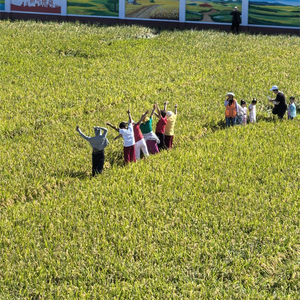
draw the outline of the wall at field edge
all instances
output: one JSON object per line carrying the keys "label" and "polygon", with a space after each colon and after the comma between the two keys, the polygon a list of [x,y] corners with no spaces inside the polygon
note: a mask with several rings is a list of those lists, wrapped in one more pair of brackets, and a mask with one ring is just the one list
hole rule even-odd
{"label": "wall at field edge", "polygon": [[[186,29],[211,30],[225,31],[230,32],[230,25],[215,24],[187,23],[175,22],[140,20],[123,19],[115,18],[87,17],[54,15],[22,13],[6,12],[0,12],[0,20],[8,19],[13,21],[16,20],[24,20],[47,21],[70,22],[74,22],[78,21],[84,23],[104,25],[139,25],[149,27],[165,29],[179,29],[183,30]],[[245,32],[255,34],[285,34],[296,35],[300,36],[300,29],[286,28],[263,27],[251,25],[252,26],[244,26],[240,25],[240,32]]]}

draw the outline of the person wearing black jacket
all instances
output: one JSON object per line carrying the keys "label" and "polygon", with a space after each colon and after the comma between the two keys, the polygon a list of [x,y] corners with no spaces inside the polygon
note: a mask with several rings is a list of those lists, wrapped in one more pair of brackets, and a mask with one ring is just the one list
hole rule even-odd
{"label": "person wearing black jacket", "polygon": [[279,91],[277,86],[271,86],[273,87],[269,90],[272,91],[276,96],[276,98],[274,99],[269,98],[269,101],[273,103],[274,105],[272,112],[274,115],[278,115],[279,119],[282,119],[287,109],[287,105],[285,100],[285,96],[283,92]]}
{"label": "person wearing black jacket", "polygon": [[231,30],[233,34],[235,31],[236,30],[237,35],[239,32],[239,26],[241,22],[241,13],[236,6],[233,11],[230,13],[232,16],[232,21]]}

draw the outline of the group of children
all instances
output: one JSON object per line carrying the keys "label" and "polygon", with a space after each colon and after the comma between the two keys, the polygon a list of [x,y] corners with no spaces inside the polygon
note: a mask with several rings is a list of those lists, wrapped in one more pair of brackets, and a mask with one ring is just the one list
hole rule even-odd
{"label": "group of children", "polygon": [[[247,105],[245,101],[243,100],[242,99],[239,105],[235,98],[235,94],[231,92],[230,92],[226,94],[227,97],[225,101],[224,106],[226,107],[225,114],[226,124],[229,128],[229,126],[238,125],[246,125],[247,123]],[[255,123],[256,121],[256,107],[257,101],[254,97],[249,106],[249,119],[250,123]]]}
{"label": "group of children", "polygon": [[[165,149],[169,149],[173,147],[174,129],[177,116],[177,104],[174,111],[166,111],[168,102],[165,102],[163,111],[159,109],[158,103],[154,104],[149,117],[147,117],[148,111],[145,112],[141,117],[138,122],[133,122],[130,110],[127,111],[129,120],[128,122],[121,122],[118,128],[110,123],[105,123],[119,133],[119,135],[113,139],[115,140],[121,137],[123,138],[124,152],[124,163],[135,162],[141,158],[141,151],[146,158],[150,154],[155,154]],[[94,127],[95,137],[89,137],[82,133],[78,125],[76,129],[82,137],[88,141],[93,149],[92,158],[92,175],[100,174],[103,172],[104,160],[104,148],[108,145],[107,134],[108,130],[103,127]],[[157,117],[158,121],[154,132],[152,127],[153,119],[153,114]]]}
{"label": "group of children", "polygon": [[[129,109],[128,112],[129,122],[121,122],[117,127],[108,122],[107,125],[115,130],[120,134],[114,140],[122,137],[124,148],[124,163],[135,162],[141,158],[141,151],[146,158],[150,154],[155,154],[165,149],[169,149],[173,147],[174,130],[177,114],[177,104],[174,111],[166,111],[168,102],[165,102],[163,111],[159,109],[158,103],[154,104],[149,117],[147,118],[148,110],[142,115],[138,122],[133,121]],[[104,163],[104,149],[109,143],[107,139],[107,129],[103,127],[94,127],[95,137],[89,137],[83,134],[77,125],[76,129],[82,137],[88,141],[93,149],[92,158],[92,175],[94,176],[99,173],[102,174]],[[226,126],[241,125],[246,125],[248,120],[247,113],[247,105],[245,101],[241,100],[240,104],[236,101],[234,93],[229,92],[224,104],[226,108],[225,112]],[[277,86],[272,86],[271,90],[277,95],[275,99],[268,98],[274,105],[272,112],[282,119],[288,108],[288,119],[294,119],[296,115],[295,97],[290,97],[290,103],[288,107],[285,102],[285,98],[283,93],[279,91]],[[257,101],[254,97],[249,106],[249,123],[256,123],[256,107]],[[153,132],[153,130],[153,114],[159,119]]]}
{"label": "group of children", "polygon": [[[240,104],[236,101],[234,93],[230,92],[226,94],[227,97],[224,104],[226,108],[225,113],[226,125],[227,127],[235,125],[246,125],[248,120],[247,115],[247,106],[245,101],[241,100]],[[290,97],[290,102],[288,107],[285,102],[285,98],[283,93],[279,91],[277,86],[273,86],[270,90],[276,94],[276,98],[272,100],[269,96],[269,101],[273,103],[274,105],[272,112],[282,119],[287,109],[288,112],[288,119],[293,120],[296,116],[295,97]],[[257,101],[254,97],[249,106],[249,123],[256,123],[256,107]]]}

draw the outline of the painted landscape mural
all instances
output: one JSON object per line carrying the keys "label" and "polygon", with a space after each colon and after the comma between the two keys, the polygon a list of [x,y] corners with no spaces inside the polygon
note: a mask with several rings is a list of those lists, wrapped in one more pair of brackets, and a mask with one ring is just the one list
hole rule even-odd
{"label": "painted landscape mural", "polygon": [[300,0],[265,0],[267,1],[259,0],[249,0],[249,18],[248,20],[249,24],[264,25],[283,26],[300,27]]}
{"label": "painted landscape mural", "polygon": [[186,20],[189,21],[215,22],[230,23],[232,19],[231,12],[236,5],[241,12],[242,1],[221,0],[222,1],[208,1],[186,0]]}
{"label": "painted landscape mural", "polygon": [[152,19],[179,20],[179,0],[126,0],[126,18]]}
{"label": "painted landscape mural", "polygon": [[4,10],[5,8],[5,0],[0,0],[0,10]]}
{"label": "painted landscape mural", "polygon": [[15,11],[43,13],[49,13],[60,14],[61,12],[61,1],[59,0],[12,0],[11,3],[11,11]]}
{"label": "painted landscape mural", "polygon": [[73,0],[67,2],[67,14],[80,15],[103,16],[119,17],[119,0]]}

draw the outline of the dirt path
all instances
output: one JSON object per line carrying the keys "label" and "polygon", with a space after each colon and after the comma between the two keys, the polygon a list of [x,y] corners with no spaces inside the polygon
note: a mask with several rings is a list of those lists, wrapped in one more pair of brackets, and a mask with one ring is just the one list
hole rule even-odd
{"label": "dirt path", "polygon": [[126,16],[126,17],[131,18],[143,18],[150,19],[151,12],[158,7],[162,5],[155,4],[157,5],[153,5],[141,8],[136,11],[131,13],[127,15]]}
{"label": "dirt path", "polygon": [[210,16],[211,12],[212,13],[218,12],[218,10],[213,9],[207,12],[204,12],[203,15],[203,19],[200,21],[205,22],[213,22],[213,21]]}

